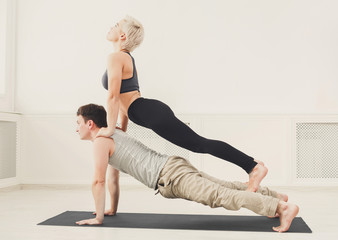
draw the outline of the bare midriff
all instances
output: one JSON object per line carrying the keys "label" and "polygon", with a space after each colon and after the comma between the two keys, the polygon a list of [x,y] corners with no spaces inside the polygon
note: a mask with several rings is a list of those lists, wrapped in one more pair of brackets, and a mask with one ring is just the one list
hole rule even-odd
{"label": "bare midriff", "polygon": [[128,116],[128,109],[131,104],[138,98],[141,97],[141,93],[140,92],[135,90],[135,91],[128,92],[120,94],[120,105],[119,107],[121,112]]}

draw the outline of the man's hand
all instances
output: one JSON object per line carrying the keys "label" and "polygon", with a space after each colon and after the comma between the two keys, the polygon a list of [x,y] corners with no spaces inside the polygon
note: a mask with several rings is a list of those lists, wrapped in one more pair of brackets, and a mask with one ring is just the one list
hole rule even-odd
{"label": "man's hand", "polygon": [[88,219],[76,222],[76,224],[81,225],[99,225],[103,223],[103,221],[96,219],[98,218],[94,218],[92,219]]}
{"label": "man's hand", "polygon": [[[105,210],[104,215],[107,216],[114,216],[116,213],[117,212],[110,209],[107,210]],[[96,215],[96,212],[94,212],[93,215]]]}

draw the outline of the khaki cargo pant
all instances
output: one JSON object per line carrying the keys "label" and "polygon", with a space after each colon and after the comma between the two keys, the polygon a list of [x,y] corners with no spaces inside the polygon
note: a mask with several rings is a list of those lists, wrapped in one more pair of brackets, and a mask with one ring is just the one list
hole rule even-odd
{"label": "khaki cargo pant", "polygon": [[248,188],[244,183],[238,182],[229,182],[220,180],[198,170],[187,160],[183,158],[175,156],[171,156],[168,160],[161,171],[157,187],[162,196],[166,198],[180,198],[193,201],[207,205],[212,208],[223,207],[229,210],[238,210],[242,207],[249,209],[258,214],[266,216],[274,216],[276,211],[279,200],[277,197],[277,193],[265,187],[260,187],[256,193],[244,191]]}

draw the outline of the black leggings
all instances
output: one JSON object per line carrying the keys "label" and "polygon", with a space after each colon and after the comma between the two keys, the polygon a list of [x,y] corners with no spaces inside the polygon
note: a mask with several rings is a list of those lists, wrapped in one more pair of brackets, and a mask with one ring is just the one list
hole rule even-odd
{"label": "black leggings", "polygon": [[243,168],[249,174],[257,164],[252,157],[248,156],[247,155],[224,142],[215,140],[207,139],[198,135],[189,127],[177,118],[176,117],[170,107],[160,101],[152,99],[148,99],[140,97],[131,104],[128,110],[128,118],[135,123],[144,127],[149,128],[159,135],[172,143],[196,153],[207,153],[219,158],[229,161]]}

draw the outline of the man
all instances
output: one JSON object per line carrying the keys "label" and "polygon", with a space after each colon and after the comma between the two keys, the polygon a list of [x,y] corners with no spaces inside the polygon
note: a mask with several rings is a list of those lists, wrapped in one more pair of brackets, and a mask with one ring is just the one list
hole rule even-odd
{"label": "man", "polygon": [[[245,191],[249,185],[238,182],[228,182],[217,179],[197,170],[189,161],[177,156],[169,156],[161,154],[147,147],[118,128],[112,137],[108,138],[104,137],[96,137],[99,130],[103,127],[107,127],[106,116],[106,112],[103,107],[93,104],[89,104],[79,108],[77,114],[77,131],[82,140],[91,140],[93,144],[94,159],[95,165],[94,180],[92,186],[92,190],[95,202],[96,214],[95,218],[75,222],[80,225],[89,225],[102,224],[105,215],[113,215],[116,213],[119,199],[119,170],[132,176],[147,186],[160,192],[163,197],[170,198],[180,198],[189,200],[204,204],[213,208],[218,207],[223,207],[230,210],[238,210],[242,207],[249,209],[258,214],[271,217],[274,216],[279,216],[281,225],[277,227],[273,227],[273,231],[284,232],[288,230],[294,218],[298,213],[299,209],[297,205],[287,202],[288,196],[271,190],[265,187],[259,187],[257,192]],[[107,168],[109,168],[108,181],[108,186],[111,196],[111,208],[105,211],[105,180]]]}

